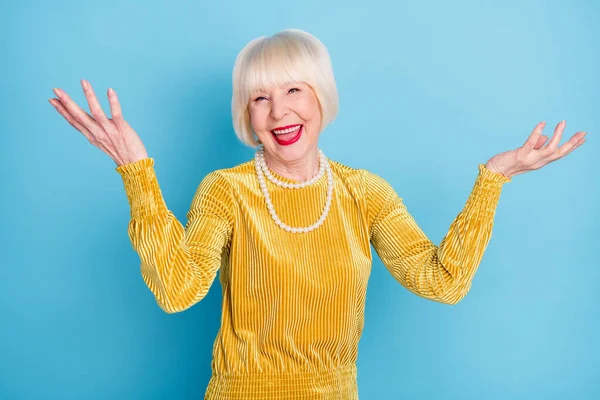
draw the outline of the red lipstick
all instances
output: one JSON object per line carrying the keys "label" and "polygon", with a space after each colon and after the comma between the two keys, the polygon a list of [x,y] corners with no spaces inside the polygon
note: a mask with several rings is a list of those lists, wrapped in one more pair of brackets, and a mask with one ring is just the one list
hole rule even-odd
{"label": "red lipstick", "polygon": [[[284,140],[279,137],[276,134],[272,133],[276,141],[279,145],[286,146],[290,145],[298,141],[301,136],[303,132],[304,126],[302,125],[298,131],[296,135],[288,140]],[[282,128],[276,128],[279,129],[285,129],[289,127],[293,127],[298,125],[292,125]]]}

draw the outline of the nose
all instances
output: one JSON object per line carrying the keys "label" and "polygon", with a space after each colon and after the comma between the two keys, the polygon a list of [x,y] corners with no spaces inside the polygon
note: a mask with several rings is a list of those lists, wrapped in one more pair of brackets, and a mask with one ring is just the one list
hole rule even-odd
{"label": "nose", "polygon": [[288,114],[289,110],[287,105],[284,100],[272,98],[272,101],[271,106],[271,110],[270,114],[272,119],[279,120],[283,119],[287,114]]}

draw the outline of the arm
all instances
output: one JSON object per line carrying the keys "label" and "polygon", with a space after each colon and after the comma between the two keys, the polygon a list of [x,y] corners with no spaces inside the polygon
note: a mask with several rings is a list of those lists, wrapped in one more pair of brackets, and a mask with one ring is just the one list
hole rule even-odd
{"label": "arm", "polygon": [[446,304],[456,304],[468,293],[475,273],[479,265],[492,233],[493,219],[503,184],[512,180],[486,169],[484,165],[480,163],[479,172],[470,195],[463,209],[453,221],[446,235],[438,247],[430,241],[409,213],[402,200],[388,183],[380,177],[369,172],[366,173],[371,242],[382,261],[397,281],[414,293],[427,299]]}
{"label": "arm", "polygon": [[222,256],[228,247],[233,224],[231,216],[231,198],[227,183],[218,171],[208,174],[200,184],[194,196],[191,207],[187,215],[188,222],[185,228],[167,208],[159,186],[153,166],[155,161],[151,158],[145,158],[138,161],[116,167],[116,171],[122,176],[131,211],[131,217],[128,227],[128,233],[133,247],[140,257],[142,278],[154,295],[159,306],[167,313],[184,311],[204,298],[212,284],[221,265]]}

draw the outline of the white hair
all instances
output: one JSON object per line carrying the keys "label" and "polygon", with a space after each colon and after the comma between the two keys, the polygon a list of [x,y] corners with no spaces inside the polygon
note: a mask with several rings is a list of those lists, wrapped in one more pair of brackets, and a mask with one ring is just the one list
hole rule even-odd
{"label": "white hair", "polygon": [[314,36],[304,31],[296,29],[288,29],[279,32],[269,37],[263,36],[252,40],[241,50],[236,59],[232,76],[232,87],[233,91],[231,104],[233,125],[237,137],[246,145],[250,147],[256,147],[261,143],[252,128],[248,110],[249,101],[254,91],[296,82],[303,82],[309,85],[314,91],[318,100],[321,112],[321,129],[323,129],[336,118],[339,105],[338,94],[329,53],[321,41]]}

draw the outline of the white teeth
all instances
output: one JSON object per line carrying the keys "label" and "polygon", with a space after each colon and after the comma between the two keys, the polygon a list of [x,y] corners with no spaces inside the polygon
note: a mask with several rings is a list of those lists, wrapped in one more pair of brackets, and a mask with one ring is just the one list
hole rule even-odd
{"label": "white teeth", "polygon": [[280,130],[273,130],[273,133],[278,134],[284,134],[296,131],[300,129],[301,125],[299,125],[291,128]]}

